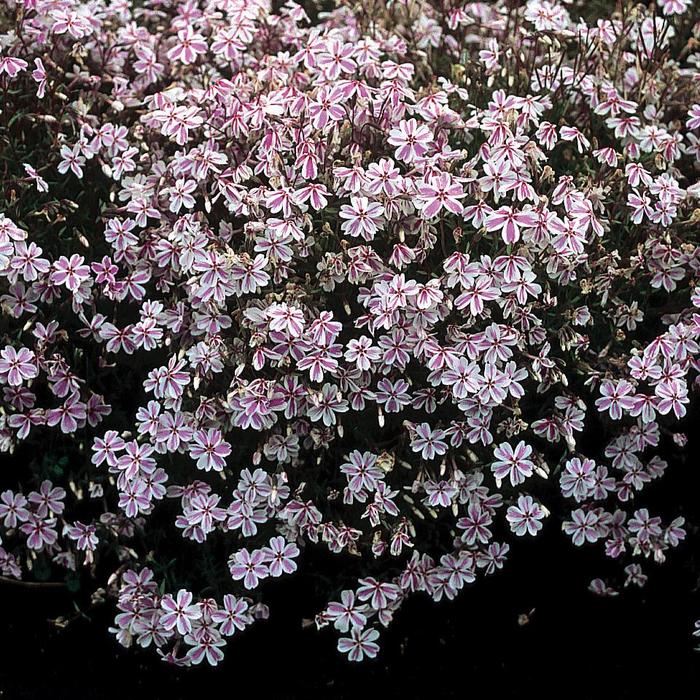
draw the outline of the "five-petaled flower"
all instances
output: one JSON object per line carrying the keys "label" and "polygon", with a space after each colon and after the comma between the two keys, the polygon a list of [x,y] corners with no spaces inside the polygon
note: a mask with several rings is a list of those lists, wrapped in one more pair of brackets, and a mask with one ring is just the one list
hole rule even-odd
{"label": "five-petaled flower", "polygon": [[357,662],[362,661],[365,657],[370,658],[374,658],[377,654],[379,650],[379,645],[375,642],[379,637],[379,633],[375,628],[363,629],[353,627],[350,631],[350,637],[341,637],[338,641],[337,647],[340,652],[347,654],[350,661]]}
{"label": "five-petaled flower", "polygon": [[510,525],[511,529],[516,535],[521,536],[527,534],[535,536],[542,529],[543,525],[541,521],[544,518],[545,514],[540,505],[529,495],[522,495],[518,497],[517,504],[508,508],[506,518]]}
{"label": "five-petaled flower", "polygon": [[263,550],[256,550],[251,553],[246,549],[242,549],[233,555],[229,568],[231,575],[234,580],[242,580],[246,589],[250,590],[256,588],[260,580],[265,578],[271,573],[267,562],[269,559]]}
{"label": "five-petaled flower", "polygon": [[532,453],[532,447],[528,445],[523,441],[520,441],[514,449],[509,443],[503,443],[494,449],[494,457],[497,459],[491,465],[492,471],[497,480],[502,480],[508,477],[512,486],[516,486],[523,483],[527,477],[532,475],[535,467],[534,463],[529,459]]}
{"label": "five-petaled flower", "polygon": [[174,598],[170,595],[163,596],[160,605],[165,614],[161,617],[161,623],[164,629],[168,630],[175,629],[182,635],[190,633],[192,629],[192,623],[202,617],[202,612],[198,604],[192,604],[193,597],[192,593],[184,589],[180,589]]}

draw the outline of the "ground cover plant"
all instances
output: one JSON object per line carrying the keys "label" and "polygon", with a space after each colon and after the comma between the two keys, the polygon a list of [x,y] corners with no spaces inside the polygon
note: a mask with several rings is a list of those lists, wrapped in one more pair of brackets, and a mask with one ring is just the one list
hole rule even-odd
{"label": "ground cover plant", "polygon": [[255,0],[7,0],[0,8],[0,447],[3,451],[0,500],[0,571],[5,579],[63,583],[92,602],[114,606],[113,634],[121,645],[147,648],[174,665],[216,664],[245,637],[246,628],[276,613],[266,602],[266,588],[311,565],[326,602],[312,621],[352,663],[377,656],[383,631],[409,596],[451,599],[501,570],[519,541],[554,527],[576,548],[594,548],[616,565],[612,577],[591,570],[590,592],[607,597],[644,584],[657,565],[679,558],[698,521],[668,503],[658,512],[645,501],[651,482],[663,481],[669,446],[681,452],[698,386],[700,319],[700,184],[700,9],[687,0],[650,3],[401,1],[284,4]]}

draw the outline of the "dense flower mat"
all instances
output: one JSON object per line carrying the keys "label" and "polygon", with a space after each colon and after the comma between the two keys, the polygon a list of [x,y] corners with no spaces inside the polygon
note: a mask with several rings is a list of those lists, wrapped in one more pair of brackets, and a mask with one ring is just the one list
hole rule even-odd
{"label": "dense flower mat", "polygon": [[686,522],[672,508],[654,513],[645,505],[645,487],[665,474],[664,444],[680,447],[700,364],[700,251],[700,9],[688,0],[651,3],[403,1],[276,3],[260,0],[6,0],[0,8],[0,448],[4,452],[0,501],[0,569],[4,578],[61,582],[117,603],[113,632],[121,644],[149,647],[176,664],[218,663],[247,626],[276,612],[264,604],[268,580],[293,575],[310,547],[346,562],[317,578],[328,603],[314,623],[335,629],[338,649],[353,661],[376,656],[381,633],[408,595],[423,594],[439,601],[503,567],[517,540],[554,527],[576,547],[596,547],[618,564],[615,580],[592,577],[591,590],[605,596],[646,581],[648,564],[663,562],[686,536]]}

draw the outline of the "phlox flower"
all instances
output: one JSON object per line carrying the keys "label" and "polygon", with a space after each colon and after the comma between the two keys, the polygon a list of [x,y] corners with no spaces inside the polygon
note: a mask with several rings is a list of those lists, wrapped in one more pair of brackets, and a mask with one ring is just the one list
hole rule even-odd
{"label": "phlox flower", "polygon": [[444,455],[447,450],[447,444],[443,439],[445,436],[445,431],[438,429],[433,430],[428,423],[423,422],[415,427],[415,436],[411,441],[411,447],[414,452],[419,452],[424,460],[431,460],[440,455]]}
{"label": "phlox flower", "polygon": [[341,473],[345,474],[348,480],[348,484],[351,490],[358,492],[362,490],[373,491],[377,487],[380,480],[384,478],[384,473],[377,464],[377,456],[369,452],[365,452],[361,453],[357,450],[353,450],[348,456],[348,461],[341,465],[340,469]]}
{"label": "phlox flower", "polygon": [[270,539],[268,547],[264,547],[262,551],[269,568],[269,575],[273,577],[279,577],[283,574],[290,574],[297,570],[297,565],[294,560],[300,553],[299,548],[293,543],[287,542],[284,537],[278,536]]}
{"label": "phlox flower", "polygon": [[231,575],[234,580],[243,580],[244,587],[248,590],[256,588],[260,580],[265,578],[270,575],[270,571],[266,561],[266,556],[263,550],[256,550],[251,553],[246,549],[242,549],[234,554],[229,567]]}
{"label": "phlox flower", "polygon": [[326,613],[328,618],[333,622],[335,628],[342,633],[347,633],[349,629],[361,629],[365,627],[367,620],[366,616],[363,612],[366,606],[356,604],[355,595],[352,590],[343,590],[341,593],[341,602],[334,602],[329,603]]}
{"label": "phlox flower", "polygon": [[13,56],[0,57],[0,76],[4,73],[10,78],[14,78],[19,72],[23,71],[27,68],[28,64],[26,61]]}
{"label": "phlox flower", "polygon": [[596,466],[594,460],[586,459],[581,460],[577,457],[567,461],[562,472],[560,479],[560,485],[564,496],[568,497],[572,497],[578,502],[585,500],[590,494],[596,483],[595,470]]}
{"label": "phlox flower", "polygon": [[51,275],[51,283],[59,285],[64,285],[72,292],[76,292],[82,283],[88,279],[90,275],[90,267],[84,264],[85,258],[79,254],[74,254],[69,258],[62,256],[54,263]]}
{"label": "phlox flower", "polygon": [[521,227],[533,227],[536,223],[536,219],[533,213],[529,211],[517,211],[508,206],[503,206],[488,215],[484,223],[487,231],[493,232],[500,231],[504,242],[509,245],[515,243],[520,239],[521,231]]}
{"label": "phlox flower", "polygon": [[[45,179],[39,175],[39,173],[30,165],[24,162],[23,167],[29,179],[36,185],[37,191],[43,193],[48,192],[48,185]],[[30,245],[34,245],[33,243]]]}
{"label": "phlox flower", "polygon": [[198,56],[206,53],[208,49],[206,41],[203,36],[195,31],[191,26],[188,26],[178,31],[175,45],[167,52],[168,58],[173,61],[178,61],[186,65],[193,63],[197,60]]}
{"label": "phlox flower", "polygon": [[350,631],[350,637],[341,637],[338,641],[337,647],[340,652],[348,655],[349,660],[355,662],[361,662],[365,657],[374,658],[377,654],[379,650],[379,645],[375,642],[379,637],[379,632],[373,628],[362,630],[354,626]]}
{"label": "phlox flower", "polygon": [[384,208],[380,203],[372,202],[367,198],[359,196],[357,197],[351,197],[351,201],[350,205],[343,205],[340,210],[339,215],[344,220],[340,228],[349,235],[355,237],[361,237],[367,241],[371,241],[381,225],[382,219],[384,212]]}
{"label": "phlox flower", "polygon": [[70,169],[73,174],[79,178],[83,178],[83,167],[85,164],[85,157],[81,153],[79,146],[77,144],[72,147],[67,145],[63,145],[60,150],[61,160],[57,168],[59,173],[64,174]]}
{"label": "phlox flower", "polygon": [[160,622],[164,629],[168,630],[175,629],[182,635],[190,633],[192,629],[192,622],[201,619],[202,613],[198,604],[192,604],[193,597],[192,593],[184,589],[180,589],[174,598],[170,595],[164,596],[160,603],[161,608],[165,614],[161,617]]}
{"label": "phlox flower", "polygon": [[456,214],[462,214],[463,206],[458,200],[466,196],[461,185],[453,181],[448,174],[443,173],[427,182],[418,185],[418,203],[423,216],[428,219],[432,218],[443,210]]}
{"label": "phlox flower", "polygon": [[28,519],[20,527],[21,532],[27,536],[27,547],[32,550],[37,551],[41,551],[48,546],[55,544],[58,538],[58,532],[54,529],[57,523],[55,518],[42,519],[39,515],[30,514]]}
{"label": "phlox flower", "polygon": [[563,522],[562,528],[564,532],[572,538],[572,541],[575,546],[580,546],[587,542],[596,542],[599,538],[598,521],[594,513],[581,509],[577,509],[571,513],[572,520]]}
{"label": "phlox flower", "polygon": [[376,610],[384,608],[391,602],[397,599],[400,594],[400,590],[396,584],[379,581],[373,577],[367,577],[358,580],[359,586],[357,590],[357,597],[360,601],[367,602]]}
{"label": "phlox flower", "polygon": [[223,606],[212,613],[212,621],[220,625],[220,633],[226,636],[232,636],[237,630],[241,631],[252,622],[252,617],[249,611],[249,604],[244,600],[230,594],[223,595]]}
{"label": "phlox flower", "polygon": [[222,471],[226,464],[226,459],[231,453],[231,445],[222,438],[221,430],[210,428],[205,431],[201,429],[193,432],[189,449],[189,453],[192,458],[197,460],[197,467],[205,471]]}
{"label": "phlox flower", "polygon": [[518,496],[517,505],[508,507],[506,518],[510,525],[511,529],[516,535],[521,536],[527,534],[535,536],[543,526],[541,521],[545,514],[540,505],[533,500],[531,496]]}
{"label": "phlox flower", "polygon": [[11,346],[7,345],[3,350],[0,350],[0,380],[12,386],[19,386],[28,381],[37,377],[39,373],[34,352],[23,346],[18,350]]}
{"label": "phlox flower", "polygon": [[423,124],[419,124],[414,118],[406,120],[402,120],[396,128],[391,129],[387,140],[389,144],[396,147],[395,153],[395,157],[399,160],[409,164],[421,158],[427,153],[428,147],[432,140],[432,135],[429,128]]}
{"label": "phlox flower", "polygon": [[26,508],[27,500],[23,494],[14,492],[10,490],[5,490],[0,495],[0,518],[4,527],[9,529],[17,527],[18,523],[26,522],[30,516],[30,511]]}
{"label": "phlox flower", "polygon": [[509,443],[502,443],[494,449],[494,456],[496,459],[491,466],[492,471],[497,480],[503,480],[507,475],[512,486],[516,486],[523,483],[527,477],[531,476],[534,470],[535,465],[529,458],[532,453],[532,448],[523,441],[520,441],[514,449]]}
{"label": "phlox flower", "polygon": [[450,506],[457,494],[457,490],[453,485],[446,481],[442,480],[437,482],[430,480],[425,483],[425,489],[428,504],[432,506],[441,506],[446,508]]}
{"label": "phlox flower", "polygon": [[322,387],[320,392],[310,395],[310,405],[308,411],[309,418],[313,421],[322,421],[324,425],[329,426],[334,425],[337,421],[336,414],[347,412],[349,408],[348,402],[343,398],[341,393],[336,385],[327,383]]}
{"label": "phlox flower", "polygon": [[620,380],[616,382],[605,379],[600,386],[600,391],[602,398],[597,399],[595,403],[600,412],[608,411],[610,416],[614,420],[618,420],[622,417],[623,411],[628,411],[634,408],[634,400],[631,395],[635,389],[631,383],[625,380]]}

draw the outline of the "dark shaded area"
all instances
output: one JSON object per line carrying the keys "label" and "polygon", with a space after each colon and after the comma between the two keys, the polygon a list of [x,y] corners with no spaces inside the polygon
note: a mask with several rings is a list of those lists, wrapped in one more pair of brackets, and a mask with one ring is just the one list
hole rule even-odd
{"label": "dark shaded area", "polygon": [[[649,581],[645,589],[627,588],[618,598],[602,599],[586,591],[590,579],[598,577],[621,589],[623,563],[606,559],[600,546],[573,547],[552,517],[536,541],[511,541],[511,554],[503,572],[474,583],[454,601],[435,604],[421,594],[408,601],[381,639],[382,650],[377,660],[351,665],[335,649],[337,634],[331,629],[302,628],[302,619],[311,620],[327,603],[322,593],[334,584],[305,572],[322,572],[333,581],[347,583],[359,574],[357,560],[331,555],[321,546],[308,548],[297,575],[264,585],[264,600],[269,604],[272,617],[229,641],[225,662],[218,668],[174,669],[160,661],[153,650],[122,649],[108,632],[115,612],[111,601],[93,609],[60,631],[49,620],[73,615],[72,595],[64,588],[31,588],[0,581],[0,700],[161,700],[188,700],[208,693],[234,697],[248,692],[261,700],[388,698],[515,698],[556,697],[566,700],[649,699],[661,692],[666,699],[697,698],[700,687],[700,654],[693,649],[700,641],[691,637],[695,620],[700,618],[700,464],[700,415],[697,406],[676,428],[689,434],[686,448],[676,448],[669,434],[664,434],[659,452],[670,464],[665,475],[638,494],[636,507],[646,507],[666,523],[680,514],[686,518],[688,537],[663,565],[642,562]],[[603,445],[603,426],[596,426],[581,437],[588,455],[599,453]],[[17,465],[6,463],[5,482]],[[86,610],[86,601],[77,593],[81,607]]]}
{"label": "dark shaded area", "polygon": [[[516,546],[504,572],[477,583],[455,601],[435,605],[422,596],[408,602],[382,640],[382,652],[374,662],[350,666],[335,650],[336,635],[329,630],[302,629],[301,618],[311,618],[321,604],[312,577],[299,575],[268,590],[272,617],[230,641],[226,660],[220,669],[175,670],[158,661],[152,651],[122,650],[107,632],[113,608],[108,604],[90,612],[92,622],[80,618],[63,631],[53,629],[47,618],[70,614],[70,596],[63,590],[26,588],[0,583],[0,618],[3,622],[3,650],[0,668],[0,697],[15,700],[69,700],[164,698],[178,700],[223,691],[232,696],[250,692],[261,698],[451,698],[486,693],[495,698],[652,698],[659,689],[668,698],[696,698],[700,680],[700,654],[693,651],[692,624],[700,615],[697,571],[698,533],[695,529],[665,565],[644,564],[650,579],[644,590],[628,589],[617,599],[600,599],[585,590],[589,579],[616,571],[597,549],[576,550],[551,524],[542,538]],[[685,459],[671,454],[668,474],[645,493],[643,500],[665,516],[679,512],[696,517],[700,478],[697,465],[698,437],[692,432]],[[529,622],[519,624],[521,614],[528,614]]]}
{"label": "dark shaded area", "polygon": [[[506,574],[482,582],[453,603],[435,606],[425,599],[411,601],[384,637],[384,650],[376,661],[355,667],[345,663],[334,650],[333,632],[300,629],[298,611],[304,600],[302,586],[286,587],[287,606],[280,594],[273,605],[273,617],[230,644],[226,661],[221,669],[174,670],[157,661],[150,653],[122,651],[107,634],[108,610],[98,611],[92,625],[82,619],[63,631],[51,630],[45,618],[61,611],[61,594],[4,588],[1,607],[5,630],[0,686],[4,698],[27,700],[38,698],[85,700],[108,698],[189,698],[220,685],[235,695],[243,691],[256,691],[262,698],[355,697],[464,697],[488,689],[498,697],[531,698],[540,692],[570,698],[650,697],[651,689],[665,687],[669,698],[696,697],[700,657],[692,648],[690,634],[698,603],[689,596],[694,582],[688,571],[673,565],[656,569],[646,590],[616,599],[598,599],[586,593],[581,560],[555,533],[546,547],[536,541],[522,549]],[[536,608],[526,625],[518,625],[518,615]]]}
{"label": "dark shaded area", "polygon": [[[306,566],[296,576],[264,585],[264,600],[270,604],[271,618],[229,641],[226,660],[220,668],[174,669],[159,661],[153,650],[123,650],[107,631],[114,613],[111,602],[89,611],[90,620],[81,618],[59,631],[48,620],[73,614],[72,595],[65,589],[24,587],[0,581],[0,700],[110,700],[114,698],[184,700],[223,688],[229,696],[252,692],[261,699],[354,698],[462,698],[474,695],[501,698],[561,697],[566,699],[651,698],[658,692],[669,698],[696,698],[700,687],[700,654],[692,649],[700,642],[691,637],[694,621],[700,618],[700,543],[698,498],[700,493],[700,416],[697,408],[677,428],[688,432],[689,444],[681,451],[665,433],[659,453],[670,463],[665,475],[638,494],[636,507],[647,507],[666,523],[679,514],[686,518],[689,536],[664,564],[642,563],[650,581],[644,589],[627,588],[619,598],[601,599],[587,592],[588,581],[597,576],[620,588],[623,563],[608,561],[599,547],[574,548],[551,518],[538,540],[514,542],[505,570],[468,588],[456,601],[435,605],[423,595],[408,601],[381,640],[382,650],[377,660],[358,665],[349,664],[335,649],[337,634],[331,630],[302,629],[302,619],[312,619],[327,601],[320,593],[330,585],[305,572],[322,571],[333,581],[348,584],[359,573],[357,560],[328,555],[322,546],[305,551]],[[600,454],[604,444],[605,428],[591,421],[582,437],[586,454]],[[19,477],[21,465],[4,461],[3,487]],[[556,478],[552,478],[545,503],[556,499]]]}

